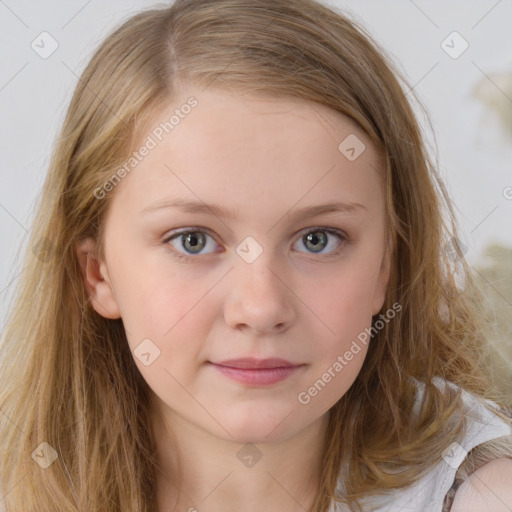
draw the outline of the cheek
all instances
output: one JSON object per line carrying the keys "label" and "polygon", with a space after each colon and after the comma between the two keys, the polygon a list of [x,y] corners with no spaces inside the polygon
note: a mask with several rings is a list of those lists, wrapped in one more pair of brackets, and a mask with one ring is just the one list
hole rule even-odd
{"label": "cheek", "polygon": [[162,275],[155,272],[160,278],[155,280],[148,268],[147,279],[134,279],[131,283],[124,300],[123,321],[127,335],[128,343],[136,364],[147,383],[162,399],[171,396],[176,400],[187,401],[190,397],[179,383],[186,383],[190,387],[195,372],[200,364],[205,358],[204,352],[206,348],[203,341],[207,339],[213,321],[214,309],[207,296],[210,286],[190,286],[190,280],[175,276],[171,279],[162,279]]}
{"label": "cheek", "polygon": [[346,377],[362,365],[366,352],[369,339],[367,332],[371,326],[372,320],[371,312],[367,304],[367,299],[365,295],[357,296],[356,290],[351,294],[348,288],[337,294],[332,294],[331,299],[327,304],[324,315],[325,323],[329,326],[331,333],[326,329],[324,329],[325,334],[320,338],[319,350],[324,367],[329,367],[341,356],[346,355],[346,362],[342,361],[343,373]]}
{"label": "cheek", "polygon": [[375,290],[375,272],[372,265],[360,261],[346,266],[340,265],[339,271],[331,273],[318,288],[318,292],[315,296],[316,310],[320,311],[327,324],[336,333],[354,334],[353,329],[359,327],[359,329],[366,327],[371,323],[373,298]]}
{"label": "cheek", "polygon": [[311,300],[308,304],[321,320],[316,322],[315,349],[317,363],[314,378],[329,383],[329,391],[325,395],[335,399],[345,393],[357,376],[364,361],[371,340],[370,333],[372,322],[372,299],[375,287],[372,263],[365,264],[361,260],[352,264],[348,264],[337,272],[333,272],[318,288],[318,293],[310,296]]}
{"label": "cheek", "polygon": [[117,299],[125,328],[131,334],[135,341],[140,338],[153,337],[158,340],[169,338],[175,330],[181,330],[181,324],[191,317],[197,316],[197,307],[214,284],[212,277],[197,275],[182,267],[162,250],[136,250],[127,246],[123,253],[131,256],[116,259],[118,262],[111,273],[115,284]]}

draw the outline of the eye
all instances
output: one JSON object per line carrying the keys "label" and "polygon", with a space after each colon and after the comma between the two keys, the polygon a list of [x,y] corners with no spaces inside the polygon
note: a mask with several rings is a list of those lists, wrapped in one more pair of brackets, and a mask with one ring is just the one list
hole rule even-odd
{"label": "eye", "polygon": [[302,236],[299,240],[301,242],[306,246],[306,248],[314,253],[319,253],[326,247],[333,244],[329,240],[329,236],[335,235],[340,242],[338,245],[331,250],[326,252],[331,256],[338,255],[347,240],[347,236],[340,230],[331,228],[319,227],[315,227],[313,228],[309,228]]}
{"label": "eye", "polygon": [[188,229],[174,234],[162,242],[166,244],[169,243],[176,249],[175,255],[180,259],[189,260],[188,256],[179,252],[179,251],[184,250],[192,255],[199,254],[204,248],[208,246],[208,238],[213,241],[209,245],[216,245],[211,236],[204,231],[199,229],[195,230]]}

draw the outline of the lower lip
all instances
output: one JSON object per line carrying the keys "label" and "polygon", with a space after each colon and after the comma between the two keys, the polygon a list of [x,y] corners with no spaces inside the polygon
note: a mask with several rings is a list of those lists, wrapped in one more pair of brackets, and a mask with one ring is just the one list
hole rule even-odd
{"label": "lower lip", "polygon": [[255,385],[270,385],[284,380],[298,370],[301,366],[260,369],[242,369],[223,366],[212,363],[212,365],[222,373],[228,377],[239,382]]}

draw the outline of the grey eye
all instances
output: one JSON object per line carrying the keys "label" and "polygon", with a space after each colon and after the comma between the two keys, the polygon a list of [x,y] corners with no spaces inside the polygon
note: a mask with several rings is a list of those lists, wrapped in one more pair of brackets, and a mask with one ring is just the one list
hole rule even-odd
{"label": "grey eye", "polygon": [[204,233],[198,232],[190,232],[183,234],[179,235],[181,238],[181,244],[184,249],[191,253],[195,254],[199,252],[203,249],[206,244],[206,238]]}
{"label": "grey eye", "polygon": [[327,237],[324,231],[316,231],[308,234],[303,237],[306,247],[310,248],[314,252],[320,252],[324,248],[327,243]]}
{"label": "grey eye", "polygon": [[[299,239],[305,246],[310,253],[319,253],[323,251],[323,253],[336,254],[339,249],[346,243],[347,239],[346,235],[337,229],[316,227],[311,229],[307,232]],[[328,250],[324,250],[327,246]]]}

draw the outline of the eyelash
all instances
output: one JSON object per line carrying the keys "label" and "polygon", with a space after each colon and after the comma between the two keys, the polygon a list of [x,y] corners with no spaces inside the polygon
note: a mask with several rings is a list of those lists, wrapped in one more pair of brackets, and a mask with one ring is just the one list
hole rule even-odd
{"label": "eyelash", "polygon": [[[168,245],[170,241],[182,235],[199,232],[207,235],[213,238],[205,229],[197,227],[193,227],[191,228],[187,228],[173,233],[161,242],[169,248],[169,249],[174,257],[183,262],[190,262],[197,259],[198,256],[191,256],[181,253]],[[321,226],[316,226],[303,231],[299,238],[301,238],[311,233],[319,232],[320,231],[335,235],[340,239],[341,243],[340,247],[328,254],[327,258],[338,256],[344,248],[345,244],[349,242],[348,236],[342,231],[338,229]]]}

